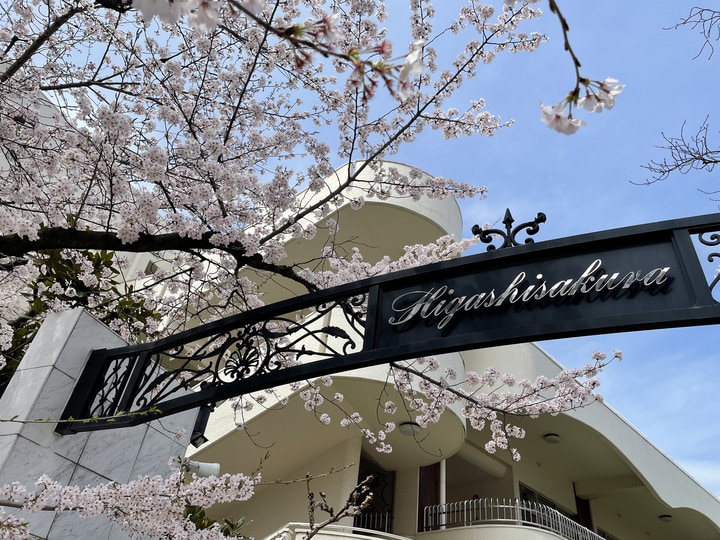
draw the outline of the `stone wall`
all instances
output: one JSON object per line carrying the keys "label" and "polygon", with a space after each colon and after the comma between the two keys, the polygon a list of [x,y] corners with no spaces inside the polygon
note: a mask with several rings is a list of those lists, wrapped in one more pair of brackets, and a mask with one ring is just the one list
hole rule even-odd
{"label": "stone wall", "polygon": [[[170,472],[168,461],[174,456],[184,456],[187,444],[174,441],[173,436],[181,426],[191,433],[196,414],[194,410],[138,426],[61,436],[54,432],[55,424],[51,422],[28,423],[0,422],[0,486],[16,481],[31,487],[43,473],[64,484],[82,487],[113,481],[124,483],[143,475],[166,475]],[[83,310],[79,309],[49,316],[39,331],[0,401],[0,418],[27,421],[59,418],[92,349],[121,347],[126,344],[120,337]],[[129,537],[104,517],[81,520],[74,512],[58,513],[45,511],[32,514],[11,512],[29,523],[30,534],[51,540],[78,538],[120,540]]]}

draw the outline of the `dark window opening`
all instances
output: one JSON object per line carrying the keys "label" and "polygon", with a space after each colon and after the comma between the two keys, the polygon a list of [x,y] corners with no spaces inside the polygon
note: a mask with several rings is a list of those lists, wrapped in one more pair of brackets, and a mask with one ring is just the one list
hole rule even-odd
{"label": "dark window opening", "polygon": [[385,470],[361,454],[359,469],[359,482],[370,476],[373,477],[370,486],[373,497],[370,505],[362,511],[361,515],[355,516],[353,524],[355,527],[390,533],[392,532],[392,525],[395,483],[395,472]]}

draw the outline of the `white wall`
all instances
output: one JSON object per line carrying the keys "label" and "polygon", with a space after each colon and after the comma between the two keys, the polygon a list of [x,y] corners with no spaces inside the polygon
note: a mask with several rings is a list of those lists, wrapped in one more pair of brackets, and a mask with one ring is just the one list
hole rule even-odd
{"label": "white wall", "polygon": [[[217,505],[208,511],[208,515],[217,519],[227,517],[230,513],[236,518],[244,517],[248,519],[242,530],[243,535],[262,539],[288,522],[308,522],[308,508],[307,483],[303,480],[308,473],[312,476],[325,475],[310,481],[310,490],[315,493],[315,500],[320,501],[318,492],[325,492],[329,505],[336,509],[341,508],[354,487],[357,485],[361,446],[361,437],[352,437],[333,447],[324,449],[318,444],[318,453],[312,461],[298,464],[296,469],[281,479],[275,478],[263,477],[263,481],[271,484],[257,487],[254,495],[249,501],[238,504],[226,505]],[[315,515],[317,523],[326,520],[328,515],[319,511]],[[352,519],[346,519],[339,524],[352,525]],[[329,471],[336,471],[328,475]]]}
{"label": "white wall", "polygon": [[[189,411],[163,420],[133,427],[62,436],[55,433],[55,423],[0,423],[0,485],[17,481],[31,487],[43,473],[64,484],[83,487],[113,481],[124,483],[141,475],[169,474],[168,462],[171,457],[184,455],[185,446],[174,441],[172,435],[181,426],[190,432],[197,411]],[[16,416],[18,420],[59,419],[68,399],[92,349],[120,347],[126,344],[123,340],[83,310],[79,309],[49,316],[38,332],[0,401],[0,413],[4,419]],[[51,540],[64,540],[70,538],[120,540],[128,537],[103,517],[81,520],[74,513],[39,512],[31,515],[14,514],[29,522],[29,529],[32,534]]]}
{"label": "white wall", "polygon": [[422,533],[415,535],[416,540],[558,540],[560,537],[553,533],[532,527],[524,526],[505,525],[481,525],[465,527],[461,527],[437,531]]}

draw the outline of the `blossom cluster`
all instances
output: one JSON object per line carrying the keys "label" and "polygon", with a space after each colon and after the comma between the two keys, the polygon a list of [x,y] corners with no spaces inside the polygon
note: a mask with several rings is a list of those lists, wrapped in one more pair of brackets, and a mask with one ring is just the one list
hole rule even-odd
{"label": "blossom cluster", "polygon": [[[166,478],[159,476],[141,477],[126,484],[112,482],[90,487],[64,486],[46,475],[38,479],[33,490],[17,483],[0,487],[0,501],[6,505],[11,505],[33,512],[48,510],[58,512],[75,512],[83,518],[104,515],[121,526],[130,535],[145,535],[186,540],[217,539],[225,538],[218,525],[205,530],[199,530],[193,522],[184,515],[187,506],[208,507],[216,503],[247,500],[253,495],[255,484],[260,481],[259,474],[252,478],[242,474],[226,474],[219,477],[198,478],[194,474],[191,480],[186,482],[182,471],[178,470]],[[14,517],[0,515],[0,538],[28,538],[25,526]]]}
{"label": "blossom cluster", "polygon": [[[424,377],[419,386],[423,397],[413,397],[411,403],[412,408],[422,413],[415,417],[415,421],[423,428],[429,422],[436,422],[442,412],[450,405],[460,402],[464,415],[473,429],[482,430],[489,426],[491,439],[485,445],[486,452],[493,453],[499,450],[509,451],[514,460],[520,460],[520,453],[509,444],[512,439],[524,438],[524,430],[518,426],[501,420],[505,416],[527,416],[534,418],[544,414],[556,415],[585,405],[594,400],[602,400],[601,396],[594,392],[599,383],[595,377],[607,363],[605,356],[598,353],[593,355],[594,362],[581,369],[562,370],[555,378],[540,376],[534,381],[522,380],[517,382],[511,374],[502,374],[491,367],[481,374],[468,372],[464,380],[458,384],[450,381],[456,377],[440,377],[433,383],[427,376],[439,368],[433,361],[420,363],[420,370],[410,367],[410,373],[395,381],[401,381],[407,395],[413,395],[412,374]],[[622,359],[622,352],[615,351],[613,358]]]}
{"label": "blossom cluster", "polygon": [[[470,427],[478,431],[488,430],[488,438],[485,449],[488,453],[507,452],[514,461],[522,459],[519,450],[512,446],[512,441],[524,438],[525,430],[507,418],[536,418],[542,415],[556,415],[586,406],[595,401],[602,401],[602,397],[596,390],[600,384],[596,376],[613,360],[622,360],[622,352],[616,349],[610,359],[605,353],[595,352],[591,355],[591,362],[581,368],[563,369],[555,377],[539,376],[533,381],[525,379],[517,380],[511,373],[502,373],[491,367],[480,373],[469,371],[462,375],[453,368],[432,357],[394,363],[390,370],[387,385],[380,395],[389,396],[391,391],[400,400],[401,405],[390,399],[378,398],[376,419],[372,421],[364,418],[357,412],[350,412],[342,407],[343,395],[337,392],[330,398],[333,381],[329,377],[313,382],[309,380],[299,392],[304,408],[313,413],[320,423],[327,426],[332,424],[332,416],[323,408],[331,405],[341,412],[340,427],[358,429],[363,436],[380,453],[392,452],[392,446],[387,440],[387,436],[394,431],[398,422],[410,420],[422,431],[439,422],[448,408],[458,408]],[[421,446],[425,435],[421,432],[412,434]]]}
{"label": "blossom cluster", "polygon": [[[576,133],[580,127],[587,123],[581,119],[572,117],[572,107],[581,108],[592,113],[599,113],[613,108],[616,96],[621,93],[625,85],[620,85],[616,79],[607,78],[603,82],[586,79],[580,79],[585,88],[586,95],[579,99],[577,89],[569,94],[565,99],[554,106],[540,105],[542,112],[542,120],[549,128],[561,133],[568,135]],[[566,114],[566,109],[570,111]]]}
{"label": "blossom cluster", "polygon": [[353,248],[351,257],[343,257],[333,251],[328,251],[325,255],[331,270],[312,271],[307,269],[302,272],[303,277],[325,288],[353,282],[361,279],[412,268],[432,263],[451,259],[459,256],[478,242],[476,237],[456,241],[451,235],[446,235],[431,243],[405,246],[403,255],[394,261],[387,256],[373,264],[366,262],[359,248]]}
{"label": "blossom cluster", "polygon": [[[214,0],[133,0],[132,6],[141,12],[144,20],[148,23],[156,16],[163,22],[169,24],[174,24],[182,17],[187,15],[189,24],[198,31],[202,33],[214,30],[218,23],[221,2]],[[266,6],[265,0],[242,0],[238,5],[252,15],[256,16],[260,15]]]}

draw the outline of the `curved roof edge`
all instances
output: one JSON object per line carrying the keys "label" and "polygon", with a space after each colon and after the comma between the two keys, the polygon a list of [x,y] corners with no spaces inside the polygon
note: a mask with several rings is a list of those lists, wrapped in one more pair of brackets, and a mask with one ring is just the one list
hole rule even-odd
{"label": "curved roof edge", "polygon": [[[463,221],[461,211],[457,201],[454,197],[438,198],[432,198],[424,196],[417,200],[409,197],[403,198],[393,197],[383,200],[376,197],[367,199],[366,203],[377,203],[399,207],[423,217],[431,221],[458,239],[462,238]],[[383,168],[394,168],[404,175],[409,175],[410,171],[416,171],[420,173],[421,177],[434,178],[431,174],[419,168],[400,162],[388,160],[381,160]],[[358,164],[364,163],[364,160],[354,160],[336,168],[334,177],[338,178],[337,173],[341,171],[346,167],[350,167],[353,172]],[[360,172],[359,179],[372,180],[373,172],[369,167]],[[330,176],[326,181],[332,180]]]}
{"label": "curved roof edge", "polygon": [[[720,501],[694,478],[662,451],[617,411],[604,402],[571,411],[565,414],[581,422],[607,440],[626,461],[656,497],[673,508],[686,508],[697,511],[711,520],[716,527],[720,530]],[[560,369],[564,369],[562,365],[536,343],[531,343],[540,353]]]}

